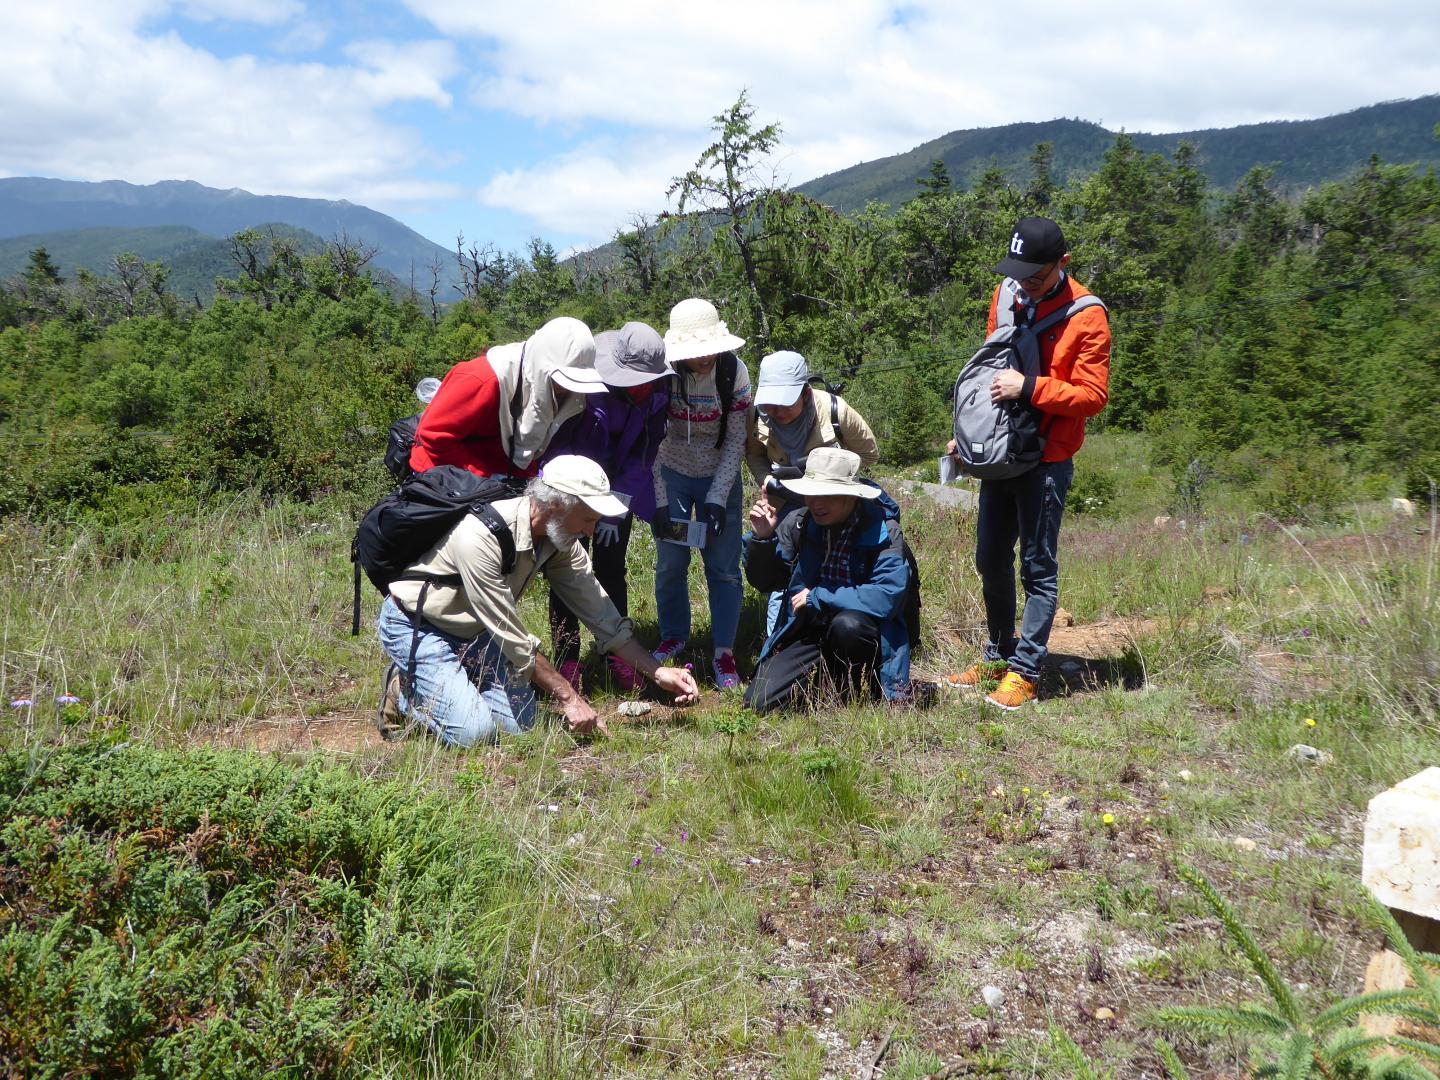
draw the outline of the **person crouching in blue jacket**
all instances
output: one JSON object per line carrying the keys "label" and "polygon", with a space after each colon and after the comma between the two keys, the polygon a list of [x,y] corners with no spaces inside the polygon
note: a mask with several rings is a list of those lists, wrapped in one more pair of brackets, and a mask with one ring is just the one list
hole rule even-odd
{"label": "person crouching in blue jacket", "polygon": [[895,502],[876,483],[858,476],[862,459],[850,450],[823,446],[810,452],[803,477],[780,481],[786,489],[803,498],[807,509],[777,522],[778,512],[762,495],[750,511],[751,532],[745,544],[746,575],[752,586],[763,593],[784,590],[779,621],[761,650],[757,670],[744,700],[757,714],[800,705],[822,673],[842,696],[905,701],[910,689],[910,647],[904,612],[909,576]]}

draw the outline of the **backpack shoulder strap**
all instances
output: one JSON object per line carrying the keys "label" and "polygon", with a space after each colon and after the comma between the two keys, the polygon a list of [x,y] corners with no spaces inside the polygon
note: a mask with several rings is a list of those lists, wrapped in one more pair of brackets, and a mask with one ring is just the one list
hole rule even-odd
{"label": "backpack shoulder strap", "polygon": [[1098,306],[1105,308],[1104,302],[1094,295],[1088,295],[1079,298],[1066,307],[1053,312],[1039,321],[1031,328],[1031,332],[1038,336],[1042,332],[1061,322],[1069,319],[1081,311],[1091,307]]}
{"label": "backpack shoulder strap", "polygon": [[840,432],[839,419],[839,395],[832,391],[826,391],[830,394],[831,414],[831,424],[836,433],[837,439],[843,447],[843,439]]}
{"label": "backpack shoulder strap", "polygon": [[1014,304],[1018,289],[1017,285],[1013,279],[1005,278],[998,287],[999,293],[996,303],[996,328],[1015,325]]}
{"label": "backpack shoulder strap", "polygon": [[501,550],[501,574],[508,575],[513,571],[516,560],[516,550],[512,531],[497,511],[488,503],[476,503],[470,507],[470,511],[485,525],[497,542]]}

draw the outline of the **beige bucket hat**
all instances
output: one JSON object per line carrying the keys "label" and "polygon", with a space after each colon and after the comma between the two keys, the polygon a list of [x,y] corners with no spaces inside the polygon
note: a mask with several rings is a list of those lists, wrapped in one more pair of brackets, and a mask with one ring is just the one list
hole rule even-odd
{"label": "beige bucket hat", "polygon": [[880,488],[857,479],[862,461],[854,452],[837,447],[820,447],[811,451],[807,458],[804,475],[800,478],[779,480],[786,489],[801,496],[851,495],[867,499],[877,498],[881,493]]}

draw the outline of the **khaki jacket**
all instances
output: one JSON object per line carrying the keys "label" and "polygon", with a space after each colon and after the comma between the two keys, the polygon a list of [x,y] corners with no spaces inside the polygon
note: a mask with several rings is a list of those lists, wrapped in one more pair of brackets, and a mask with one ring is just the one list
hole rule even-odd
{"label": "khaki jacket", "polygon": [[[543,534],[537,538],[531,534],[529,497],[497,501],[491,505],[511,529],[516,549],[515,565],[509,575],[501,575],[502,555],[498,540],[474,515],[468,514],[437,545],[410,568],[415,571],[461,577],[462,588],[431,584],[426,596],[423,620],[442,632],[464,639],[475,639],[482,630],[489,632],[514,668],[517,681],[530,679],[541,640],[529,633],[520,620],[517,603],[538,572],[544,573],[552,589],[593,633],[602,652],[611,652],[633,636],[631,621],[622,617],[595,577],[589,555],[577,541],[557,550]],[[415,613],[423,583],[415,581],[395,581],[388,591],[407,613]]]}
{"label": "khaki jacket", "polygon": [[[835,397],[835,421],[832,425],[832,395],[825,391],[811,387],[812,406],[816,413],[816,420],[805,449],[806,454],[821,446],[838,446],[856,453],[861,459],[862,468],[869,468],[879,460],[878,446],[872,431],[862,416],[847,404],[843,398]],[[763,485],[772,463],[787,466],[791,463],[778,438],[772,436],[769,423],[759,410],[752,407],[748,416],[748,432],[746,444],[746,462],[757,484]]]}

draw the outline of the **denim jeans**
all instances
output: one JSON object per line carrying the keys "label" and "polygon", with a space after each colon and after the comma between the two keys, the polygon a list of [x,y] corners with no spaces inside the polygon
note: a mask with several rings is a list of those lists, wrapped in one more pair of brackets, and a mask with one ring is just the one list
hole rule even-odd
{"label": "denim jeans", "polygon": [[[709,598],[712,644],[715,649],[733,649],[741,610],[742,589],[740,572],[742,484],[738,475],[725,504],[725,527],[721,536],[709,535],[702,553]],[[658,550],[655,589],[660,638],[687,641],[691,631],[691,605],[688,586],[688,571],[691,555],[690,547],[665,541],[657,541]],[[662,475],[669,495],[669,505],[682,517],[697,516],[691,513],[703,506],[711,484],[710,477],[690,477],[662,466]],[[665,515],[670,511],[663,505],[657,508],[657,515]]]}
{"label": "denim jeans", "polygon": [[[1066,497],[1073,477],[1073,460],[1043,463],[1018,477],[1002,480],[983,480],[980,487],[975,564],[981,578],[989,637],[983,654],[986,660],[1007,660],[1011,669],[1035,682],[1046,657],[1048,641],[1058,603],[1058,536]],[[1020,548],[1020,578],[1026,596],[1018,639],[1015,633],[1016,600],[1014,563],[1017,540]]]}
{"label": "denim jeans", "polygon": [[388,596],[381,606],[377,627],[381,649],[402,670],[401,710],[407,715],[416,715],[442,742],[463,747],[496,741],[500,732],[520,735],[535,724],[536,694],[531,684],[510,685],[514,670],[490,635],[484,631],[473,641],[451,636],[421,621],[415,656],[414,686],[410,685],[407,672],[414,628],[410,617]]}

